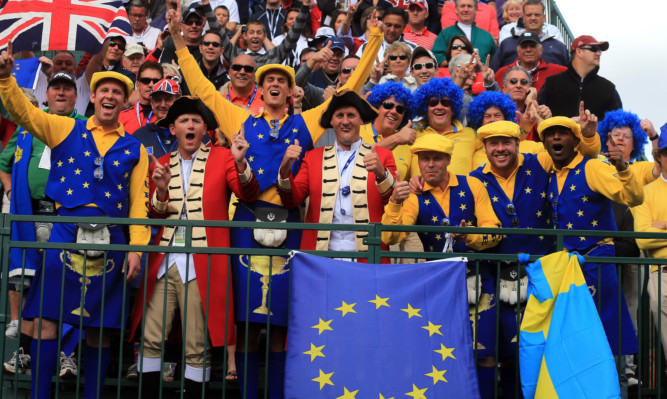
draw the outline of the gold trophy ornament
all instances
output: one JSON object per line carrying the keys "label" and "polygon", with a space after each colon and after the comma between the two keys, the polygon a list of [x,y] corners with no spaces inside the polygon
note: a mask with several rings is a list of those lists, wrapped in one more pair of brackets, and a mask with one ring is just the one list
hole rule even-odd
{"label": "gold trophy ornament", "polygon": [[111,272],[115,267],[113,259],[106,259],[106,266],[103,258],[92,259],[90,258],[84,259],[83,255],[63,250],[60,255],[61,260],[69,269],[82,276],[79,280],[82,284],[83,303],[81,307],[75,309],[70,313],[77,315],[82,315],[85,317],[90,317],[89,313],[83,306],[85,303],[85,296],[87,291],[87,287],[91,282],[91,278],[101,276],[102,274]]}
{"label": "gold trophy ornament", "polygon": [[267,307],[268,285],[270,280],[270,276],[274,276],[283,274],[289,271],[287,258],[279,256],[251,256],[241,255],[240,260],[241,264],[253,271],[261,275],[260,280],[262,283],[262,298],[261,305],[257,308],[253,310],[253,313],[261,314],[265,315],[272,314]]}

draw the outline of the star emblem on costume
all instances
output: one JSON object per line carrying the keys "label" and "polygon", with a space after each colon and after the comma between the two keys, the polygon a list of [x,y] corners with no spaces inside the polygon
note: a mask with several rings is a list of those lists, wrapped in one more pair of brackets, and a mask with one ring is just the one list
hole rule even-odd
{"label": "star emblem on costume", "polygon": [[387,300],[390,298],[388,297],[384,298],[380,297],[376,294],[376,295],[375,299],[371,300],[369,300],[370,303],[374,303],[376,307],[376,310],[383,306],[390,307],[390,305],[388,305]]}
{"label": "star emblem on costume", "polygon": [[63,163],[62,161],[58,161],[57,164],[58,167],[62,167]]}
{"label": "star emblem on costume", "polygon": [[[473,222],[471,221],[467,221],[466,224],[468,226],[473,226]],[[498,227],[500,227],[499,225]]]}
{"label": "star emblem on costume", "polygon": [[525,190],[526,194],[531,194],[532,190],[530,187],[527,187]]}
{"label": "star emblem on costume", "polygon": [[119,166],[119,161],[115,160],[113,162],[114,167],[115,166]]}
{"label": "star emblem on costume", "polygon": [[444,377],[444,372],[445,374],[447,370],[437,370],[434,365],[433,367],[432,365],[432,372],[424,374],[427,376],[433,378],[433,382],[434,386],[438,381],[448,382]]}
{"label": "star emblem on costume", "polygon": [[576,189],[576,187],[573,183],[570,187],[571,192],[572,191],[575,191]]}
{"label": "star emblem on costume", "polygon": [[337,399],[356,399],[356,395],[359,391],[360,390],[356,390],[351,392],[345,387],[344,388],[344,393],[343,395],[336,398]]}
{"label": "star emblem on costume", "polygon": [[127,171],[125,174],[124,172],[124,178],[128,178],[129,174]]}
{"label": "star emblem on costume", "polygon": [[122,203],[118,203],[117,207],[118,209],[122,209]]}
{"label": "star emblem on costume", "polygon": [[66,178],[65,176],[62,176],[60,180],[60,182],[65,182]]}
{"label": "star emblem on costume", "polygon": [[67,191],[67,195],[71,195],[73,194],[73,190],[72,189],[68,189]]}
{"label": "star emblem on costume", "polygon": [[261,167],[258,171],[258,174],[261,175],[265,172],[264,171]]}
{"label": "star emblem on costume", "polygon": [[466,210],[467,207],[466,204],[461,204],[461,206],[459,208],[462,210]]}
{"label": "star emblem on costume", "polygon": [[290,144],[290,139],[288,138],[286,138],[285,141],[286,144]]}
{"label": "star emblem on costume", "polygon": [[432,219],[432,221],[437,223],[438,222],[438,218],[437,216],[433,216]]}
{"label": "star emblem on costume", "polygon": [[125,155],[129,155],[132,153],[127,149],[124,151]]}
{"label": "star emblem on costume", "polygon": [[575,171],[575,175],[579,175],[580,173],[580,169],[576,169]]}
{"label": "star emblem on costume", "polygon": [[580,241],[584,241],[587,239],[584,237],[580,237]]}
{"label": "star emblem on costume", "polygon": [[326,346],[324,345],[318,347],[311,343],[310,346],[310,350],[308,351],[303,352],[303,354],[305,354],[310,355],[311,359],[312,363],[316,357],[324,357],[326,356],[322,353],[322,349]]}
{"label": "star emblem on costume", "polygon": [[89,188],[89,184],[88,182],[84,182],[83,184],[83,188]]}
{"label": "star emblem on costume", "polygon": [[549,196],[550,199],[553,199],[553,193],[550,193]]}
{"label": "star emblem on costume", "polygon": [[386,398],[380,393],[379,395],[379,399],[395,399],[394,397]]}
{"label": "star emblem on costume", "polygon": [[536,212],[536,216],[539,217],[543,216],[542,215],[542,211],[537,210],[539,211]]}
{"label": "star emblem on costume", "polygon": [[424,199],[424,204],[426,205],[430,205],[430,199],[426,199],[425,201]]}
{"label": "star emblem on costume", "polygon": [[465,197],[465,193],[464,191],[460,191],[459,193],[459,197]]}
{"label": "star emblem on costume", "polygon": [[526,175],[530,176],[532,172],[531,170],[527,169],[526,171]]}
{"label": "star emblem on costume", "polygon": [[324,331],[328,330],[333,331],[333,328],[329,325],[332,323],[333,319],[326,321],[325,321],[320,318],[319,319],[319,323],[315,325],[310,328],[318,329],[318,335],[321,335]]}
{"label": "star emblem on costume", "polygon": [[542,241],[543,239],[544,241],[544,236],[539,236],[538,238]]}
{"label": "star emblem on costume", "polygon": [[483,181],[484,188],[485,187],[489,186],[488,185],[488,182],[487,181]]}
{"label": "star emblem on costume", "polygon": [[443,344],[441,342],[441,346],[440,349],[433,350],[436,352],[442,355],[442,359],[443,361],[450,357],[454,359],[456,359],[456,358],[452,353],[455,348],[448,348]]}
{"label": "star emblem on costume", "polygon": [[105,191],[105,196],[108,198],[112,197],[111,196],[111,194],[107,191],[106,193]]}
{"label": "star emblem on costume", "polygon": [[573,225],[570,221],[567,225],[568,230],[569,229],[572,229],[573,227]]}
{"label": "star emblem on costume", "polygon": [[257,138],[261,140],[262,138],[263,140],[264,135],[262,134],[258,134]]}
{"label": "star emblem on costume", "polygon": [[588,202],[588,197],[586,196],[584,196],[581,198],[583,202]]}
{"label": "star emblem on costume", "polygon": [[71,156],[68,160],[68,161],[71,165],[72,162],[73,164],[75,159],[72,157]]}
{"label": "star emblem on costume", "polygon": [[84,154],[86,157],[90,156],[91,153],[89,151],[85,151]]}
{"label": "star emblem on costume", "polygon": [[254,160],[254,156],[250,156],[248,160],[250,161],[248,162],[253,162]]}
{"label": "star emblem on costume", "polygon": [[440,327],[441,329],[442,325],[436,325],[434,324],[430,321],[428,321],[428,325],[426,326],[422,326],[422,328],[427,330],[428,332],[429,330],[429,336],[431,336],[436,333],[440,335],[444,335],[440,332]]}
{"label": "star emblem on costume", "polygon": [[355,309],[354,311],[354,305],[355,307],[356,303],[348,304],[344,301],[342,301],[342,305],[339,307],[334,309],[341,311],[343,318],[346,314],[351,313],[357,313]]}
{"label": "star emblem on costume", "polygon": [[541,194],[540,192],[541,198],[546,198],[546,193],[545,192],[541,192]]}
{"label": "star emblem on costume", "polygon": [[428,388],[419,389],[414,383],[413,387],[411,392],[409,392],[405,393],[405,395],[413,397],[415,399],[427,399],[425,395],[424,394],[427,390]]}
{"label": "star emblem on costume", "polygon": [[596,220],[594,220],[591,222],[592,226],[597,227],[598,225],[598,221]]}
{"label": "star emblem on costume", "polygon": [[406,308],[400,310],[403,311],[407,313],[409,319],[413,317],[413,316],[422,317],[419,313],[422,310],[418,308],[413,308],[409,302]]}
{"label": "star emblem on costume", "polygon": [[436,234],[435,238],[437,239],[435,240],[441,240],[442,238],[440,234]]}
{"label": "star emblem on costume", "polygon": [[585,214],[584,213],[582,210],[578,210],[577,213],[578,216],[581,217]]}
{"label": "star emblem on costume", "polygon": [[295,133],[299,132],[298,131],[298,129],[297,128],[293,128],[292,132],[293,131]]}
{"label": "star emblem on costume", "polygon": [[123,188],[124,187],[120,184],[117,185],[118,190],[122,190]]}
{"label": "star emblem on costume", "polygon": [[320,384],[320,391],[326,385],[334,385],[331,381],[331,377],[334,373],[335,372],[328,373],[324,373],[320,368],[319,372],[319,376],[311,380],[317,382]]}
{"label": "star emblem on costume", "polygon": [[498,202],[498,198],[499,197],[496,196],[492,197],[493,202]]}
{"label": "star emblem on costume", "polygon": [[77,175],[80,175],[81,174],[81,170],[77,168],[75,171],[76,176]]}
{"label": "star emblem on costume", "polygon": [[83,139],[87,138],[87,133],[83,133],[82,136],[82,138],[85,138]]}

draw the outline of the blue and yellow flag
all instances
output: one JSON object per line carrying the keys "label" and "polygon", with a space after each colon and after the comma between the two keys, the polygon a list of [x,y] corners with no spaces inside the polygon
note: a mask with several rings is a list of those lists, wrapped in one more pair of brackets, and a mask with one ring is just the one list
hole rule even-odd
{"label": "blue and yellow flag", "polygon": [[460,258],[419,264],[387,265],[362,264],[328,259],[296,252],[292,260],[292,278],[290,299],[285,390],[287,398],[431,398],[479,398],[469,318],[465,276],[466,262]]}
{"label": "blue and yellow flag", "polygon": [[520,367],[523,392],[526,398],[620,398],[619,383],[613,356],[597,311],[579,264],[584,262],[582,257],[575,253],[559,252],[543,257],[526,268],[529,281],[528,300],[521,326],[520,341]]}
{"label": "blue and yellow flag", "polygon": [[17,80],[17,84],[22,87],[34,90],[39,70],[41,65],[38,57],[28,59],[16,60],[12,72],[12,76]]}

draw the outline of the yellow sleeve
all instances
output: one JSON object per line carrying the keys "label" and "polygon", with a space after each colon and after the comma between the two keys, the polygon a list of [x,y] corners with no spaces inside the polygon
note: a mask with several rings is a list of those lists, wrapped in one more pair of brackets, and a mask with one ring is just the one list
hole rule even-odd
{"label": "yellow sleeve", "polygon": [[[370,33],[370,38],[366,45],[364,52],[356,69],[345,84],[338,91],[350,89],[358,93],[367,79],[382,43],[384,36],[378,27],[369,27]],[[321,116],[329,106],[330,98],[320,105],[301,114],[307,126],[314,145],[319,140],[327,129],[321,127],[319,123]]]}
{"label": "yellow sleeve", "polygon": [[[477,219],[477,227],[501,227],[501,224],[493,209],[488,193],[481,182],[475,178],[469,178],[468,183],[473,194],[475,203],[475,215]],[[468,234],[466,238],[466,244],[473,249],[480,251],[496,246],[502,237],[501,235],[475,234]]]}
{"label": "yellow sleeve", "polygon": [[597,158],[600,153],[601,149],[601,144],[599,134],[595,134],[593,137],[589,138],[583,136],[579,144],[576,149],[580,153],[587,158]]}
{"label": "yellow sleeve", "polygon": [[204,104],[213,111],[219,124],[220,129],[230,142],[233,140],[233,136],[240,130],[242,124],[251,116],[251,112],[233,104],[228,101],[216,90],[214,85],[203,74],[195,59],[190,53],[187,47],[175,52],[178,57],[178,62],[191,94],[200,97]]}
{"label": "yellow sleeve", "polygon": [[412,155],[410,151],[410,146],[406,144],[398,146],[392,151],[396,165],[396,169],[400,176],[401,180],[407,180],[411,178],[411,167]]}
{"label": "yellow sleeve", "polygon": [[483,146],[482,148],[476,149],[474,153],[473,152],[472,162],[473,170],[477,169],[480,166],[482,166],[488,162],[488,158],[486,154],[485,149]]}
{"label": "yellow sleeve", "polygon": [[[667,231],[652,226],[653,219],[652,214],[652,207],[660,206],[654,203],[654,198],[649,195],[648,190],[645,190],[646,194],[646,200],[640,205],[632,209],[634,218],[634,229],[638,232],[654,232],[663,233]],[[645,250],[659,248],[664,248],[666,244],[664,239],[656,238],[649,239],[636,239],[637,244],[640,249]]]}
{"label": "yellow sleeve", "polygon": [[643,187],[640,180],[634,173],[632,168],[628,168],[622,172],[618,172],[615,167],[596,159],[593,159],[586,163],[586,168],[585,172],[588,185],[594,191],[618,203],[633,207],[642,204],[644,197]]}
{"label": "yellow sleeve", "polygon": [[0,79],[0,97],[11,118],[20,126],[51,148],[55,147],[65,139],[74,127],[75,119],[62,116],[47,114],[38,108],[33,106],[23,93],[13,77]]}
{"label": "yellow sleeve", "polygon": [[[382,219],[382,224],[387,225],[415,225],[419,210],[418,201],[417,196],[411,193],[409,197],[404,201],[402,205],[393,203],[390,199],[385,208],[385,212]],[[405,240],[409,233],[406,232],[384,231],[382,233],[382,242],[388,245],[392,245]]]}
{"label": "yellow sleeve", "polygon": [[[130,204],[129,213],[129,218],[144,219],[148,219],[148,172],[149,162],[147,152],[142,144],[140,150],[140,157],[139,161],[133,170],[130,179],[130,187],[129,200]],[[150,228],[146,225],[131,225],[129,229],[130,231],[130,245],[148,245],[150,241]]]}
{"label": "yellow sleeve", "polygon": [[659,172],[656,173],[658,176],[655,175],[654,172],[658,167],[654,162],[646,161],[638,161],[638,162],[631,163],[629,167],[633,169],[636,175],[641,182],[644,186],[652,182],[656,179],[659,175]]}
{"label": "yellow sleeve", "polygon": [[530,140],[524,140],[519,142],[519,153],[525,153],[536,154],[542,152],[546,152],[543,143]]}

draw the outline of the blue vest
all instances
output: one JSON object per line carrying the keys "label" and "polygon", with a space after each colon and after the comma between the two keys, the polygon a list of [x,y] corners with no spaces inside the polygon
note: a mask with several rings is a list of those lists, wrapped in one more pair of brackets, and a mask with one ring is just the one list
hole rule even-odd
{"label": "blue vest", "polygon": [[[249,146],[246,156],[260,185],[260,193],[276,183],[280,166],[287,147],[294,143],[295,139],[299,140],[299,144],[303,149],[301,157],[308,151],[313,149],[312,137],[302,116],[295,115],[287,118],[279,130],[276,138],[270,137],[271,127],[265,117],[250,117],[244,122],[245,136]],[[292,165],[292,175],[296,176],[301,163],[301,159]]]}
{"label": "blue vest", "polygon": [[[593,191],[587,184],[585,166],[591,159],[585,158],[576,168],[569,171],[561,193],[558,193],[558,184],[555,172],[549,177],[548,196],[553,209],[555,228],[560,229],[601,230],[617,231],[612,208],[611,200],[604,196]],[[602,237],[564,237],[564,244],[567,249],[583,251],[603,239]]]}
{"label": "blue vest", "polygon": [[86,127],[87,120],[77,120],[72,130],[65,140],[52,149],[51,158],[52,165],[45,193],[52,199],[66,208],[71,209],[91,203],[96,205],[109,217],[127,217],[129,209],[129,190],[131,175],[140,158],[140,151],[141,143],[135,138],[127,134],[118,138],[105,155],[102,164],[103,176],[101,180],[94,177],[94,171],[97,167],[94,160],[100,156],[91,132]]}
{"label": "blue vest", "polygon": [[[482,181],[489,195],[495,214],[501,222],[503,227],[511,227],[549,229],[553,227],[551,207],[547,198],[547,188],[549,176],[539,162],[536,154],[521,154],[525,157],[523,164],[517,172],[514,187],[513,198],[510,200],[492,173],[484,174],[481,166],[470,174]],[[522,252],[543,255],[553,251],[555,243],[555,236],[542,236],[508,235],[495,247],[489,250],[496,253],[511,254]],[[511,202],[514,206],[514,216],[508,211],[508,206]],[[518,219],[519,225],[514,227],[513,217]]]}
{"label": "blue vest", "polygon": [[[476,226],[475,205],[473,194],[468,184],[466,176],[456,176],[458,180],[458,186],[450,187],[450,205],[447,214],[444,211],[430,191],[417,196],[419,203],[419,214],[416,222],[421,225],[443,226],[443,222],[447,223],[451,226],[458,226],[462,220],[466,220],[469,226]],[[426,251],[433,252],[442,252],[445,242],[445,233],[418,233]],[[454,243],[454,252],[467,252],[472,250],[463,242]]]}

